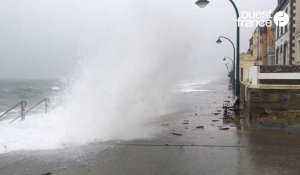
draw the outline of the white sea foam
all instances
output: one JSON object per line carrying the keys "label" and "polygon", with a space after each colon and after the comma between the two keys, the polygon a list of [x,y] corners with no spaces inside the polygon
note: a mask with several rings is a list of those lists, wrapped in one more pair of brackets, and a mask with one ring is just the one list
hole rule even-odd
{"label": "white sea foam", "polygon": [[56,90],[56,91],[60,90],[60,88],[56,86],[51,87],[51,90]]}
{"label": "white sea foam", "polygon": [[206,92],[211,90],[204,88],[207,84],[211,83],[212,80],[199,80],[195,79],[197,80],[187,80],[179,81],[177,84],[176,89],[175,87],[175,92],[181,92],[185,93],[196,92]]}

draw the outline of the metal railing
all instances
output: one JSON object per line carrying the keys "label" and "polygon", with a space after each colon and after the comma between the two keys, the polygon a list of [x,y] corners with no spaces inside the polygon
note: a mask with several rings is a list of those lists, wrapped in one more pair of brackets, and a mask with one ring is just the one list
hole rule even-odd
{"label": "metal railing", "polygon": [[21,115],[17,118],[22,117],[22,120],[25,119],[25,107],[27,106],[27,102],[26,101],[22,101],[16,104],[16,105],[12,107],[8,110],[2,114],[1,113],[0,118],[4,116],[11,111],[16,108],[20,106],[21,108]]}
{"label": "metal railing", "polygon": [[25,115],[29,112],[33,110],[35,108],[43,103],[44,103],[45,111],[46,114],[47,112],[50,100],[49,98],[46,98],[44,99],[38,103],[27,110],[24,108],[27,106],[27,102],[26,101],[22,101],[17,104],[5,112],[1,115],[0,114],[0,118],[4,116],[10,112],[12,110],[18,107],[19,105],[21,108],[21,115],[17,117],[9,123],[12,123],[18,119],[21,118],[22,121],[25,120]]}
{"label": "metal railing", "polygon": [[46,114],[47,112],[48,105],[50,101],[50,99],[48,98],[46,98],[44,99],[32,107],[25,111],[25,115],[26,114],[31,111],[31,110],[35,108],[44,102],[45,112]]}

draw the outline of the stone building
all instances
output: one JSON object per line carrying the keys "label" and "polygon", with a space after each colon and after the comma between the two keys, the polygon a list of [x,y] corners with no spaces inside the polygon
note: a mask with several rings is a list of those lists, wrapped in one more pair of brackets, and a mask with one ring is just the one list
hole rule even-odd
{"label": "stone building", "polygon": [[292,47],[291,49],[292,57],[295,58],[293,64],[300,64],[300,1],[298,0],[293,0],[292,7],[293,13],[292,17],[293,16],[292,24],[293,28],[292,42]]}
{"label": "stone building", "polygon": [[250,40],[249,48],[249,52],[254,60],[260,60],[261,58],[261,52],[260,45],[261,47],[260,39],[259,28],[257,27],[254,31],[252,36]]}
{"label": "stone building", "polygon": [[[246,115],[254,122],[269,125],[276,125],[287,126],[291,124],[300,123],[300,0],[278,0],[278,5],[274,12],[274,14],[280,11],[284,11],[290,16],[290,21],[288,25],[283,27],[279,27],[276,25],[270,29],[266,28],[257,28],[250,40],[250,46],[249,51],[250,57],[246,54],[241,54],[241,70],[246,69],[243,74],[243,78],[241,82],[241,100],[242,108],[246,111]],[[252,56],[255,61],[254,66],[250,67],[249,61]],[[275,60],[274,57],[274,49],[275,51]]]}
{"label": "stone building", "polygon": [[251,55],[251,53],[249,52],[247,53],[241,53],[240,56],[240,70],[241,68],[240,75],[241,81],[249,81],[249,76],[251,68],[254,66],[255,61]]}
{"label": "stone building", "polygon": [[257,27],[254,31],[252,38],[250,39],[249,52],[255,61],[255,65],[270,65],[275,64],[275,55],[274,34],[275,28],[273,27],[268,27],[264,26],[266,27]]}
{"label": "stone building", "polygon": [[[290,40],[292,31],[291,33],[290,31],[291,27],[291,23],[290,21],[290,25],[285,25],[287,26],[283,27],[276,26],[276,30],[275,49],[275,58],[276,56],[275,64],[278,65],[287,65],[292,64],[292,60],[293,60],[291,57],[290,50],[291,40]],[[279,11],[285,11],[292,19],[291,10],[292,12],[290,2],[292,0],[278,0],[278,5],[274,12],[274,14],[278,12]]]}

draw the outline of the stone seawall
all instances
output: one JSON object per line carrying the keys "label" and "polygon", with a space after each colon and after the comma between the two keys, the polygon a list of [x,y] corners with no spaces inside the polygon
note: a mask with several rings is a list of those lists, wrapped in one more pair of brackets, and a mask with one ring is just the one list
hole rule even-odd
{"label": "stone seawall", "polygon": [[251,122],[266,125],[273,125],[286,126],[298,123],[300,123],[300,89],[265,89],[249,88],[244,85],[241,85],[241,89],[242,91],[241,95],[242,107],[245,112],[246,116],[250,119]]}

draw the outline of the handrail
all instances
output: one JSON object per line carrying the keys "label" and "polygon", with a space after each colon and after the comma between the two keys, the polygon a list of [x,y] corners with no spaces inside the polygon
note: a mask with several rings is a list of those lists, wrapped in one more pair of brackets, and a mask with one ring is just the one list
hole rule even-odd
{"label": "handrail", "polygon": [[27,102],[26,101],[22,101],[16,104],[16,105],[12,107],[8,110],[2,114],[0,115],[0,119],[2,117],[14,109],[19,106],[21,106],[21,115],[20,115],[22,118],[23,121],[25,114],[25,107],[27,106]]}
{"label": "handrail", "polygon": [[44,99],[35,105],[28,109],[29,110],[24,111],[23,115],[19,116],[10,122],[11,123],[12,123],[18,119],[18,118],[22,117],[22,120],[26,119],[25,118],[25,114],[26,114],[31,111],[31,110],[35,108],[44,102],[45,102],[45,113],[47,113],[48,103],[49,105],[50,99],[48,98],[46,98]]}
{"label": "handrail", "polygon": [[50,99],[48,98],[46,98],[44,99],[29,109],[25,111],[25,115],[26,114],[36,107],[40,105],[41,103],[45,102],[45,113],[47,113],[48,103],[49,105]]}

